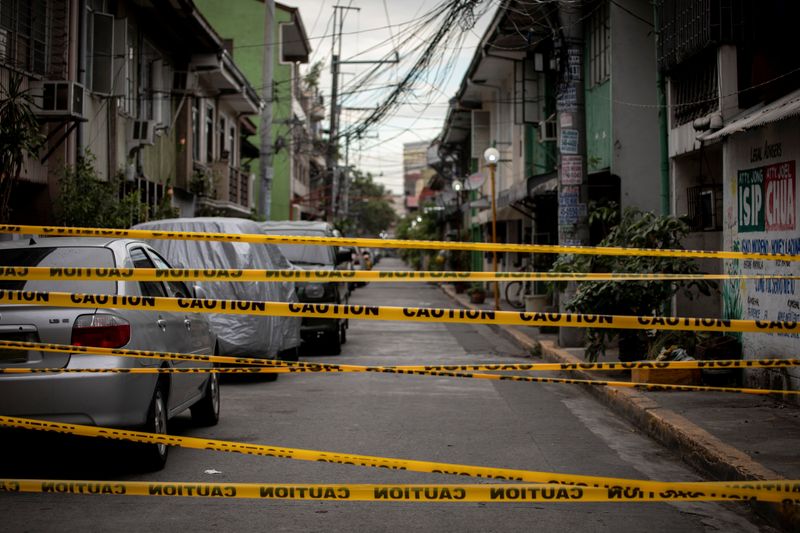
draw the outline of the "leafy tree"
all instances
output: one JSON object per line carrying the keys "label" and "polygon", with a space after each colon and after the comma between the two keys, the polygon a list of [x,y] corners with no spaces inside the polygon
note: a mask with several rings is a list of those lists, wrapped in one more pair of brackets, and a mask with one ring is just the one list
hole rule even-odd
{"label": "leafy tree", "polygon": [[[123,195],[121,191],[124,180],[121,175],[116,175],[106,182],[100,181],[94,167],[95,157],[90,153],[79,159],[74,167],[66,167],[60,182],[60,195],[56,202],[56,216],[59,223],[66,226],[97,227],[104,228],[126,228],[147,218],[147,207],[141,200],[137,189]],[[166,215],[175,213],[167,213],[165,209],[159,209]]]}
{"label": "leafy tree", "polygon": [[22,77],[18,74],[12,72],[7,86],[0,87],[0,223],[8,222],[10,215],[9,203],[13,188],[21,173],[26,158],[36,158],[43,142],[39,124],[33,111],[33,103],[30,95],[27,90],[22,88]]}
{"label": "leafy tree", "polygon": [[[668,281],[581,281],[574,297],[566,306],[570,312],[593,314],[647,316],[661,314],[673,296],[680,292],[693,299],[698,293],[708,296],[716,287],[716,283],[703,280],[672,280]],[[689,227],[678,218],[671,216],[660,216],[634,208],[627,208],[619,219],[615,213],[616,205],[596,209],[590,216],[590,223],[601,223],[612,228],[598,246],[604,247],[650,248],[659,249],[683,249],[681,242],[689,232]],[[671,257],[580,255],[561,255],[552,268],[552,272],[597,273],[622,273],[639,274],[648,273],[695,274],[700,272],[697,263],[690,259]],[[592,361],[605,354],[606,342],[618,334],[621,340],[636,340],[645,349],[650,341],[639,331],[614,330],[598,328],[587,330],[587,344],[586,357]],[[555,283],[562,290],[566,283]]]}
{"label": "leafy tree", "polygon": [[303,79],[305,86],[309,88],[319,88],[319,83],[323,65],[322,60],[316,62],[311,66],[306,74]]}
{"label": "leafy tree", "polygon": [[344,234],[362,237],[375,237],[390,227],[397,217],[390,202],[390,195],[383,185],[375,183],[371,174],[365,174],[356,170],[350,184],[349,193],[349,214],[347,219],[340,220],[337,225]]}

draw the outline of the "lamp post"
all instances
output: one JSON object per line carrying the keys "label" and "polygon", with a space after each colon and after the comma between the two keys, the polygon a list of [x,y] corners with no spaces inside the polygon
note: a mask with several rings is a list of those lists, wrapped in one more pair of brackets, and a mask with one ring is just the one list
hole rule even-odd
{"label": "lamp post", "polygon": [[[486,149],[483,155],[490,172],[491,194],[492,220],[492,243],[496,244],[497,240],[496,229],[496,206],[495,177],[496,167],[499,160],[499,152],[494,146]],[[499,310],[499,282],[493,281],[494,305],[495,310]],[[492,253],[493,261],[493,272],[497,274],[497,253],[495,249]]]}
{"label": "lamp post", "polygon": [[456,241],[459,242],[463,239],[461,234],[462,228],[461,198],[461,192],[463,189],[463,183],[459,179],[455,178],[452,183],[452,188],[455,193],[456,199],[457,209],[457,213],[456,218],[457,224],[456,228],[457,230],[457,234]]}

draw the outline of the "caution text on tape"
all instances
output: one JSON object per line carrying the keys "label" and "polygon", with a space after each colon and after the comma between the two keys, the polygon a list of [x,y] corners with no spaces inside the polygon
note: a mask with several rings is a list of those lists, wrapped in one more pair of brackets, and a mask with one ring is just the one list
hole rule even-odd
{"label": "caution text on tape", "polygon": [[798,280],[800,276],[789,275],[683,274],[574,273],[528,272],[406,271],[304,270],[222,269],[178,269],[130,268],[54,267],[22,267],[0,266],[0,280],[82,280],[105,281],[113,280],[124,281],[219,281],[242,282],[282,282],[287,281],[304,282],[308,281],[321,282],[339,281],[360,282],[425,282],[448,281],[531,281],[539,280],[552,281],[665,281],[688,280],[742,280],[755,279],[778,280]]}
{"label": "caution text on tape", "polygon": [[284,244],[354,246],[369,248],[394,248],[444,250],[459,250],[534,253],[581,254],[586,255],[641,256],[696,258],[777,260],[789,262],[800,261],[800,254],[786,253],[750,253],[729,251],[681,250],[567,246],[532,244],[506,244],[385,239],[300,236],[253,234],[237,234],[116,229],[19,225],[0,225],[0,233],[28,235],[131,238],[135,239],[188,240],[261,243],[259,244]]}
{"label": "caution text on tape", "polygon": [[395,367],[352,367],[348,368],[312,367],[259,367],[219,368],[188,368],[176,367],[154,368],[17,368],[0,368],[0,375],[63,374],[196,374],[218,373],[223,374],[330,373],[354,372],[443,377],[536,383],[566,384],[600,386],[619,388],[632,388],[640,390],[654,391],[718,392],[757,395],[776,395],[799,396],[800,390],[783,390],[668,384],[586,379],[540,377],[429,370],[406,369]]}
{"label": "caution text on tape", "polygon": [[[449,371],[453,372],[476,371],[601,371],[644,369],[734,369],[757,368],[786,368],[800,366],[800,359],[773,359],[731,360],[653,361],[617,362],[543,363],[499,363],[448,365],[403,365],[371,367],[377,369],[392,369],[412,371]],[[140,358],[164,360],[207,362],[211,363],[296,368],[307,368],[312,370],[334,372],[359,371],[366,366],[300,361],[285,361],[266,359],[139,350],[68,345],[53,343],[43,343],[20,341],[0,340],[0,349],[26,351],[30,350]]]}
{"label": "caution text on tape", "polygon": [[357,305],[270,302],[261,301],[162,297],[26,291],[0,290],[0,304],[14,304],[85,308],[115,308],[139,310],[259,315],[264,316],[289,316],[399,321],[496,324],[538,326],[545,325],[566,327],[659,330],[683,330],[729,332],[754,332],[799,334],[800,325],[797,321],[775,320],[741,320],[712,318],[637,316],[532,312],[520,312],[443,308],[397,307]]}
{"label": "caution text on tape", "polygon": [[390,458],[310,450],[190,437],[149,433],[137,431],[63,423],[7,416],[0,416],[0,427],[35,430],[82,436],[175,446],[186,448],[238,453],[249,455],[331,463],[391,470],[403,470],[490,479],[612,489],[624,492],[645,491],[649,492],[698,490],[703,491],[718,489],[736,491],[743,497],[754,498],[764,501],[781,502],[800,498],[800,480],[759,481],[749,482],[669,482],[542,472]]}
{"label": "caution text on tape", "polygon": [[[556,485],[552,484],[436,484],[413,485],[403,484],[285,484],[172,482],[0,479],[0,493],[29,493],[203,498],[324,501],[425,502],[445,503],[470,502],[514,503],[521,502],[553,503],[560,502],[629,502],[758,500],[761,493],[754,489],[714,487],[701,490],[696,487],[685,489],[678,488],[659,491],[648,491],[615,487],[606,488]],[[793,503],[793,499],[785,498],[786,503]]]}

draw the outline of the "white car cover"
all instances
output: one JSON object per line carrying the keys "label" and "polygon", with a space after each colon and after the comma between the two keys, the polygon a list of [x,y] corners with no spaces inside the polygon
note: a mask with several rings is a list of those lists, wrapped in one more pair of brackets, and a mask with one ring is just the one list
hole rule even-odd
{"label": "white car cover", "polygon": [[[220,355],[228,355],[273,358],[280,352],[300,346],[300,317],[292,317],[208,314],[211,328],[219,340]],[[174,267],[224,269],[291,269],[292,267],[275,245],[263,245],[247,243],[194,241],[186,240],[146,240],[149,244],[166,258]],[[298,302],[293,282],[194,282],[203,288],[209,298],[285,302]],[[159,220],[135,225],[134,229],[161,231],[178,231],[243,234],[261,234],[258,224],[250,220],[236,218],[210,217]]]}

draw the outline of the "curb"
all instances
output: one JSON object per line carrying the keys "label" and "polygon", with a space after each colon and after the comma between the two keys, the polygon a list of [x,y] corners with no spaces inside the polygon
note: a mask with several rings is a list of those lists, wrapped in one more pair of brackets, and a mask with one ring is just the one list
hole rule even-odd
{"label": "curb", "polygon": [[[646,434],[680,456],[682,460],[707,477],[721,481],[784,480],[782,476],[753,460],[745,453],[727,444],[681,415],[661,406],[655,399],[636,390],[586,385],[581,385],[589,393],[632,423]],[[582,363],[583,361],[557,346],[553,341],[536,341],[516,327],[505,325],[496,325],[499,329],[527,351],[538,344],[541,348],[541,356],[545,361],[557,363]],[[791,531],[800,531],[800,511],[796,505],[790,504],[781,505],[762,502],[750,502],[752,508],[772,525]],[[444,293],[462,307],[478,309],[463,297],[459,297],[451,286],[440,285]],[[569,372],[586,380],[595,380],[591,373],[578,370]]]}

